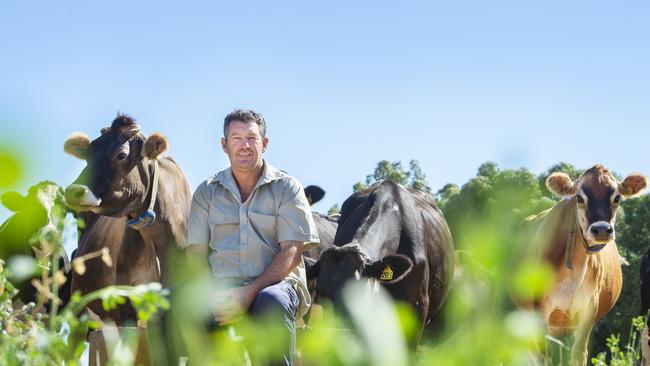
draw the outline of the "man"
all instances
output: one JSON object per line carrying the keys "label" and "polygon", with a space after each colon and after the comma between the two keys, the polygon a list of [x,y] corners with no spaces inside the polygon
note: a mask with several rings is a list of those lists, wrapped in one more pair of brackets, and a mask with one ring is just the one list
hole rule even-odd
{"label": "man", "polygon": [[295,346],[295,320],[303,316],[311,302],[307,287],[302,253],[305,246],[319,241],[308,202],[301,186],[295,179],[271,166],[262,157],[269,143],[266,133],[266,122],[260,114],[250,110],[235,110],[226,116],[224,123],[224,136],[221,140],[222,147],[230,161],[230,168],[223,170],[201,184],[194,194],[189,216],[188,229],[188,251],[208,256],[213,279],[218,290],[213,298],[215,320],[220,324],[228,324],[247,311],[255,318],[273,311],[283,314],[282,323],[287,332],[287,345],[284,362],[292,365]]}

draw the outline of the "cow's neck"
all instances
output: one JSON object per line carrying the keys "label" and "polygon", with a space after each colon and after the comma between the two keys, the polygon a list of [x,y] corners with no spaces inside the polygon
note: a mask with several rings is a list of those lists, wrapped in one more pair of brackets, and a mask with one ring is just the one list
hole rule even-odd
{"label": "cow's neck", "polygon": [[152,160],[148,165],[148,180],[146,197],[144,202],[145,206],[134,213],[128,215],[130,219],[126,222],[132,229],[140,230],[150,225],[156,221],[156,212],[154,208],[157,198],[160,171],[157,160]]}
{"label": "cow's neck", "polygon": [[576,204],[574,199],[565,199],[557,204],[550,212],[545,221],[545,227],[540,230],[539,234],[549,240],[545,250],[545,256],[549,262],[556,266],[561,266],[566,268],[572,270],[583,265],[587,257],[586,248],[586,241],[583,234],[576,215]]}
{"label": "cow's neck", "polygon": [[562,200],[550,210],[546,216],[540,217],[540,221],[535,229],[536,232],[533,237],[531,248],[533,252],[541,254],[547,259],[545,260],[555,266],[564,266],[564,260],[570,228],[570,217],[572,213],[572,206],[568,200]]}
{"label": "cow's neck", "polygon": [[170,248],[186,246],[186,218],[191,200],[191,192],[183,174],[175,164],[166,160],[162,160],[159,167],[160,179],[154,210],[158,215],[156,220],[148,226],[138,230],[145,242],[153,249],[160,262],[163,282],[166,283],[166,275],[167,253]]}
{"label": "cow's neck", "polygon": [[169,224],[163,219],[159,219],[146,227],[138,231],[146,244],[147,248],[150,248],[158,259],[160,264],[160,270],[162,273],[166,273],[166,263],[167,261],[165,248],[168,244],[160,242],[160,238],[167,238],[172,236],[169,233]]}
{"label": "cow's neck", "polygon": [[147,243],[155,246],[160,244],[157,239],[164,237],[169,237],[170,230],[170,226],[168,221],[163,218],[160,218],[150,225],[145,228],[138,230],[142,237]]}

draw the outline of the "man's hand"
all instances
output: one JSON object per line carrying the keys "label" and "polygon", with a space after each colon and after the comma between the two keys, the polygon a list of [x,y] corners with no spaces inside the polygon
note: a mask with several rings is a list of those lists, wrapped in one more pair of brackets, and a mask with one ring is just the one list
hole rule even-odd
{"label": "man's hand", "polygon": [[215,320],[221,324],[229,324],[235,321],[245,313],[251,306],[259,291],[284,279],[302,260],[303,246],[303,242],[299,241],[282,241],[280,245],[281,250],[264,272],[249,285],[217,292],[214,296],[214,302],[215,306],[214,310]]}
{"label": "man's hand", "polygon": [[247,286],[239,287],[217,292],[215,295],[215,306],[214,313],[216,321],[221,324],[229,324],[235,321],[245,313],[251,306],[258,292],[250,285]]}

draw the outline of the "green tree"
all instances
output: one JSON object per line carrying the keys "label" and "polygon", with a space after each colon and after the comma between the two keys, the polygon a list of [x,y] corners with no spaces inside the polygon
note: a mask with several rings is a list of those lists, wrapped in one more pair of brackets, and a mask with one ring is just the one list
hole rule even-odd
{"label": "green tree", "polygon": [[528,215],[536,213],[553,205],[554,201],[544,194],[541,190],[536,176],[525,168],[514,170],[500,170],[494,162],[486,162],[478,168],[476,177],[471,179],[459,189],[455,184],[446,184],[436,195],[440,206],[444,213],[456,242],[462,246],[466,239],[466,234],[472,232],[477,223],[489,223],[493,227],[497,227],[501,230],[510,230]]}
{"label": "green tree", "polygon": [[353,186],[353,190],[356,192],[367,188],[378,181],[385,180],[390,180],[405,186],[432,194],[432,190],[426,181],[426,177],[417,160],[411,160],[409,163],[409,170],[405,169],[400,161],[392,162],[392,163],[386,160],[378,162],[373,174],[367,175],[364,183],[358,182]]}
{"label": "green tree", "polygon": [[328,215],[339,214],[341,208],[339,204],[334,204],[328,211]]}
{"label": "green tree", "polygon": [[485,177],[490,178],[494,177],[499,171],[498,167],[496,163],[491,161],[490,161],[483,163],[478,169],[478,171],[477,176],[481,176]]}
{"label": "green tree", "polygon": [[460,192],[460,187],[457,185],[452,183],[448,183],[436,193],[434,197],[438,203],[441,207],[445,206],[447,202],[450,198],[459,194]]}

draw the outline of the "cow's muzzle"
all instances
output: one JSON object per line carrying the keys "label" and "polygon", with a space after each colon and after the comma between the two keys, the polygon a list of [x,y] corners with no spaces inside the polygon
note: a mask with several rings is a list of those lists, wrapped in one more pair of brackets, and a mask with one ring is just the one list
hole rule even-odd
{"label": "cow's muzzle", "polygon": [[603,249],[604,249],[607,244],[606,243],[604,244],[599,244],[587,247],[586,249],[588,253],[592,253],[591,254],[599,252]]}
{"label": "cow's muzzle", "polygon": [[97,198],[93,193],[86,185],[73,184],[66,188],[65,193],[65,200],[67,205],[76,210],[80,211],[89,210],[90,208],[97,207],[101,204],[101,199]]}
{"label": "cow's muzzle", "polygon": [[605,244],[613,239],[614,233],[614,228],[609,222],[605,221],[599,221],[590,225],[589,229],[589,233],[593,240],[599,244]]}

